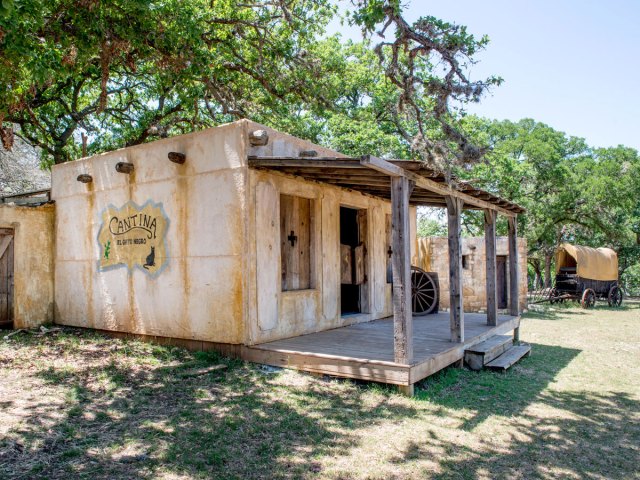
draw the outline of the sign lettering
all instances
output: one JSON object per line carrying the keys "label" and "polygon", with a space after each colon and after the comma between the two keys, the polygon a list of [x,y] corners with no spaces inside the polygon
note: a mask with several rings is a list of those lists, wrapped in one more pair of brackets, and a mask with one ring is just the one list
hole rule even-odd
{"label": "sign lettering", "polygon": [[155,203],[149,201],[141,207],[131,201],[119,208],[110,206],[102,213],[101,226],[98,236],[101,254],[99,264],[101,270],[119,266],[126,266],[130,271],[135,267],[141,268],[146,272],[153,274],[159,272],[167,262],[166,242],[165,238],[169,222],[165,214],[161,203]]}

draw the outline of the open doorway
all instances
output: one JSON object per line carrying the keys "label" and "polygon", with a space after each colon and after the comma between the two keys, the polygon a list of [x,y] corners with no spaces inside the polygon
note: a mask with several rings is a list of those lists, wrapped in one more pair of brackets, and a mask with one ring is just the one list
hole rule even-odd
{"label": "open doorway", "polygon": [[502,309],[506,309],[508,305],[508,298],[507,294],[508,290],[507,285],[507,256],[496,256],[496,278],[497,300],[497,308]]}
{"label": "open doorway", "polygon": [[345,207],[340,207],[340,243],[341,265],[341,316],[362,313],[366,313],[368,306],[366,283],[367,279],[365,258],[366,252],[367,213],[365,209],[356,209]]}

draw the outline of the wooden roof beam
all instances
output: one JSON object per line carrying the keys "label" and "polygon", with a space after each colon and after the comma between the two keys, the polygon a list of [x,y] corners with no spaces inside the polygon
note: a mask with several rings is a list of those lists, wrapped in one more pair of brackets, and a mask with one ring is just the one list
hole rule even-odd
{"label": "wooden roof beam", "polygon": [[513,217],[516,213],[489,202],[477,198],[454,189],[447,185],[439,183],[427,178],[423,177],[382,159],[367,155],[362,157],[360,164],[394,177],[403,176],[415,182],[415,186],[441,195],[461,199],[464,203],[481,208],[494,210],[506,216]]}

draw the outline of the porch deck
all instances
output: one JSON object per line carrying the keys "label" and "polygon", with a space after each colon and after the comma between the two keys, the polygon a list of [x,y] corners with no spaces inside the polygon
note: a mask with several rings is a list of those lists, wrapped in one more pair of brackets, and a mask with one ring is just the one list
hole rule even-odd
{"label": "porch deck", "polygon": [[454,343],[450,341],[449,312],[413,318],[414,364],[407,365],[394,362],[393,318],[391,317],[321,332],[245,347],[244,357],[250,361],[271,365],[292,368],[315,373],[407,386],[415,383],[463,358],[465,349],[494,335],[510,332],[520,324],[520,316],[498,316],[498,326],[487,326],[485,314],[464,313],[464,343]]}

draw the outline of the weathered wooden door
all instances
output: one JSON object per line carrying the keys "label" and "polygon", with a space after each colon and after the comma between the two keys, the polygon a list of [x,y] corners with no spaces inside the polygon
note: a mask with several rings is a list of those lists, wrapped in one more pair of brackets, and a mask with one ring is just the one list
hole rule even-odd
{"label": "weathered wooden door", "polygon": [[508,307],[507,282],[507,256],[496,256],[496,269],[497,267],[496,276],[497,302],[497,308],[504,309]]}
{"label": "weathered wooden door", "polygon": [[13,328],[13,293],[14,271],[14,262],[13,243],[14,233],[12,229],[0,228],[0,328]]}
{"label": "weathered wooden door", "polygon": [[311,267],[312,263],[311,252],[311,199],[282,194],[280,196],[281,238],[282,286],[282,291],[295,290],[302,290],[312,288],[311,281]]}

